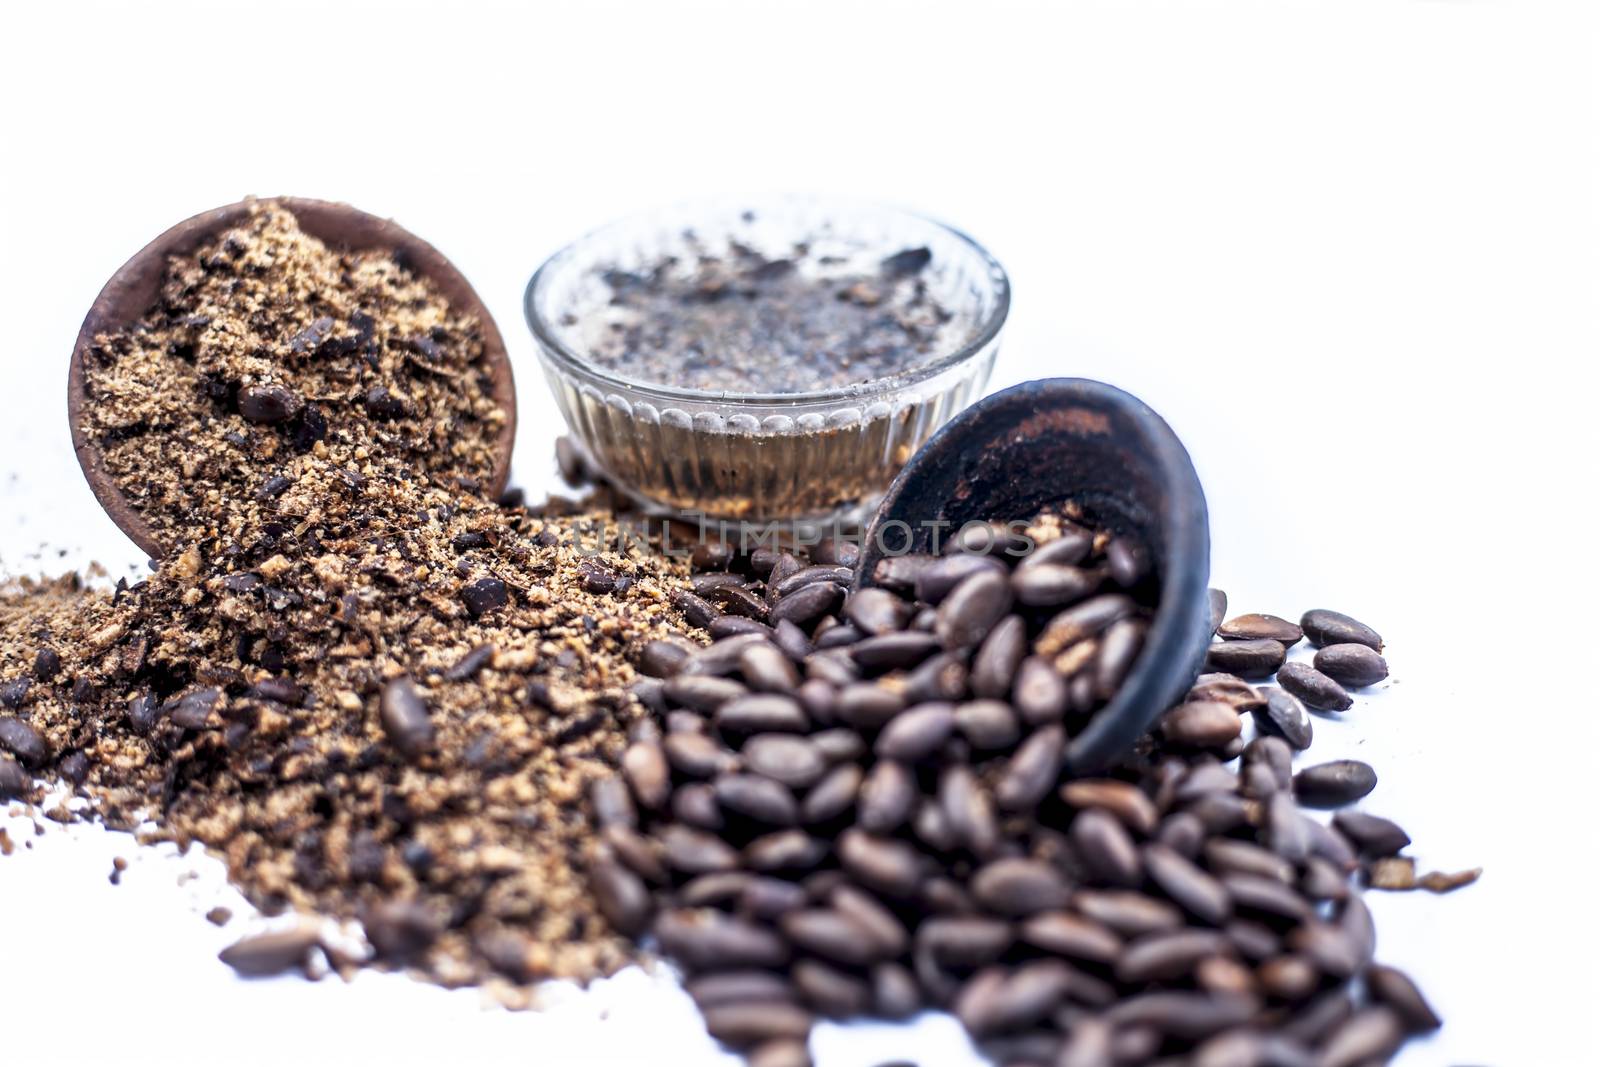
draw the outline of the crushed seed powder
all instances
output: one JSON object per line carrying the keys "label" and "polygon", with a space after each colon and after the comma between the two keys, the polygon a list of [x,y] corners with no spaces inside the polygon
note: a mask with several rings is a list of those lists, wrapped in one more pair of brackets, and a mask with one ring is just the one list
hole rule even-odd
{"label": "crushed seed powder", "polygon": [[[169,266],[157,303],[133,328],[96,337],[84,361],[87,394],[82,430],[95,442],[120,489],[165,542],[193,541],[201,536],[241,537],[278,515],[310,513],[318,486],[305,478],[321,467],[354,472],[379,455],[408,468],[422,481],[473,488],[487,482],[494,466],[494,441],[507,416],[491,396],[481,323],[453,310],[429,282],[411,273],[385,251],[339,253],[301,231],[291,213],[271,202],[257,202],[244,223]],[[292,488],[299,499],[275,499]]]}
{"label": "crushed seed powder", "polygon": [[739,393],[797,392],[841,388],[913,370],[958,347],[972,323],[958,318],[934,297],[923,274],[931,256],[927,249],[908,249],[889,257],[871,271],[854,262],[836,262],[801,245],[774,259],[734,240],[718,248],[688,233],[683,250],[629,270],[614,267],[599,272],[608,300],[572,323],[588,357],[598,365],[632,378],[684,388]]}
{"label": "crushed seed powder", "polygon": [[[169,557],[148,580],[108,592],[74,578],[11,582],[0,591],[0,709],[14,757],[0,752],[0,793],[42,802],[45,779],[70,783],[106,824],[211,849],[249,900],[268,913],[291,909],[362,921],[378,962],[407,966],[442,985],[600,975],[628,961],[631,947],[601,920],[583,883],[588,783],[610,773],[640,712],[628,655],[646,640],[682,631],[668,598],[682,583],[682,566],[624,537],[606,513],[544,518],[489,504],[463,487],[487,476],[496,418],[477,377],[478,325],[453,315],[424,284],[383,257],[336,255],[300,232],[288,212],[261,204],[244,227],[171,267],[160,307],[135,330],[98,340],[115,358],[90,374],[97,401],[88,411],[114,474],[169,543]],[[326,414],[326,433],[302,449],[300,417],[265,426],[242,418],[201,386],[202,382],[277,384]],[[426,707],[433,737],[418,751],[385,732],[382,692],[395,678],[409,678]],[[376,355],[334,352],[324,361],[304,358],[293,338],[327,314],[338,324],[322,335],[340,337],[365,307]],[[393,338],[432,337],[450,376],[399,379],[413,359]],[[375,417],[364,399],[376,380],[405,397],[406,415]]]}

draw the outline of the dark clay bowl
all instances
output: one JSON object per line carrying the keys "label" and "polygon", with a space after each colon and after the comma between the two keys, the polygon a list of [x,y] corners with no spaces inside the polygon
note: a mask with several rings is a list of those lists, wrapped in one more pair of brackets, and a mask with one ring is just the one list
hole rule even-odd
{"label": "dark clay bowl", "polygon": [[1079,379],[1050,379],[1024,383],[985,398],[938,431],[912,458],[887,491],[867,533],[856,583],[867,582],[884,551],[879,538],[898,550],[907,537],[899,526],[884,530],[886,522],[905,522],[911,530],[910,551],[929,551],[933,530],[924,523],[943,519],[951,532],[969,521],[1028,519],[1047,506],[1075,500],[1094,520],[1115,532],[1132,535],[1148,546],[1162,594],[1141,653],[1117,694],[1070,743],[1065,761],[1074,775],[1098,771],[1125,752],[1192,684],[1211,638],[1208,601],[1209,541],[1207,510],[1202,488],[1186,450],[1166,422],[1137,398],[1103,383]]}
{"label": "dark clay bowl", "polygon": [[[82,408],[87,402],[83,365],[84,354],[97,334],[116,331],[140,320],[156,302],[169,258],[190,253],[219,233],[244,221],[250,203],[238,202],[203,213],[176,224],[139,251],[111,277],[88,312],[73,348],[69,374],[68,412],[77,459],[95,495],[112,520],[148,555],[158,559],[165,553],[152,528],[126,498],[111,477],[96,446],[82,431]],[[302,198],[272,198],[294,215],[304,231],[332,247],[347,251],[388,250],[398,255],[409,270],[431,281],[454,308],[480,319],[495,400],[508,415],[497,442],[493,474],[484,491],[492,500],[503,492],[509,473],[516,426],[515,390],[509,356],[490,314],[466,279],[440,251],[390,220],[371,215],[345,204]]]}

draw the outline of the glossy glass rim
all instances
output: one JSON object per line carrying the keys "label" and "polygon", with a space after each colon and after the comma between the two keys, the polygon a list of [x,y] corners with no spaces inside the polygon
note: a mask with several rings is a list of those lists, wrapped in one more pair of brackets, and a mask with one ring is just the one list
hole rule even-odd
{"label": "glossy glass rim", "polygon": [[[525,318],[544,355],[554,359],[563,369],[593,380],[661,400],[748,406],[795,406],[860,400],[922,382],[962,364],[984,350],[1000,332],[1008,316],[1010,301],[1010,279],[996,258],[968,234],[927,215],[867,200],[795,194],[783,196],[721,197],[711,201],[689,201],[627,216],[595,229],[570,242],[546,259],[531,277],[524,294]],[[810,201],[826,209],[829,203],[914,219],[940,229],[973,251],[986,268],[997,303],[956,350],[912,370],[833,389],[772,393],[752,393],[685,388],[624,376],[599,367],[559,338],[549,322],[538,312],[536,298],[544,281],[567,259],[593,238],[665,211],[737,206],[759,208],[774,201]]]}

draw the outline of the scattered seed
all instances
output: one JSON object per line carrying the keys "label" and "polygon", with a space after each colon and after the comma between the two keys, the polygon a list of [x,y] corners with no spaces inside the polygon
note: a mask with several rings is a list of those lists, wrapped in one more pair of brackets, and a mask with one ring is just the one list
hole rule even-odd
{"label": "scattered seed", "polygon": [[1169,711],[1161,718],[1159,726],[1164,737],[1174,744],[1205,748],[1218,747],[1240,736],[1242,725],[1238,713],[1228,704],[1215,701],[1199,701],[1180,705]]}
{"label": "scattered seed", "polygon": [[1313,661],[1316,669],[1342,685],[1357,688],[1373,685],[1389,676],[1387,664],[1383,656],[1368,646],[1358,643],[1344,643],[1323,646],[1316,654]]}
{"label": "scattered seed", "polygon": [[750,739],[744,746],[741,753],[745,764],[750,771],[770,778],[792,788],[803,789],[815,784],[828,769],[826,760],[811,742],[805,738],[782,734],[761,734]]}
{"label": "scattered seed", "polygon": [[1260,690],[1265,702],[1260,708],[1253,709],[1252,714],[1258,726],[1281,736],[1296,749],[1303,750],[1309,748],[1312,741],[1313,731],[1311,720],[1301,700],[1284,688],[1266,687]]}
{"label": "scattered seed", "polygon": [[1143,853],[1144,866],[1152,882],[1182,907],[1205,923],[1219,927],[1232,913],[1231,899],[1221,883],[1173,849],[1153,842],[1145,846]]}
{"label": "scattered seed", "polygon": [[1227,593],[1222,590],[1213,588],[1208,590],[1208,602],[1210,629],[1214,636],[1217,633],[1226,617],[1228,602]]}
{"label": "scattered seed", "polygon": [[1397,1049],[1403,1039],[1404,1032],[1397,1014],[1390,1008],[1381,1006],[1361,1010],[1334,1029],[1321,1051],[1318,1061],[1319,1067],[1353,1067],[1373,1061],[1383,1062]]}
{"label": "scattered seed", "polygon": [[1326,808],[1339,807],[1353,802],[1367,795],[1377,786],[1377,775],[1370,765],[1357,760],[1336,760],[1306,768],[1297,773],[1294,778],[1294,792],[1301,803],[1315,807]]}
{"label": "scattered seed", "polygon": [[615,862],[601,859],[590,870],[590,884],[601,912],[618,931],[629,936],[636,936],[647,928],[653,906],[649,890],[637,875]]}
{"label": "scattered seed", "polygon": [[737,1002],[719,1005],[706,1009],[703,1013],[707,1032],[713,1037],[735,1047],[744,1047],[777,1041],[801,1041],[810,1031],[813,1021],[809,1012],[795,1004],[778,1001],[768,1002]]}
{"label": "scattered seed", "polygon": [[32,786],[32,776],[20,766],[17,761],[6,755],[0,755],[0,799],[24,798]]}
{"label": "scattered seed", "polygon": [[1137,847],[1121,823],[1101,809],[1090,809],[1081,812],[1073,819],[1070,829],[1071,840],[1081,861],[1092,876],[1101,884],[1134,887],[1143,881],[1143,867]]}
{"label": "scattered seed", "polygon": [[936,626],[937,637],[950,649],[975,646],[1006,614],[1012,603],[1011,589],[1003,573],[994,571],[979,571],[962,580],[940,604]]}
{"label": "scattered seed", "polygon": [[1037,730],[1024,741],[1009,762],[995,785],[994,796],[1001,808],[1010,811],[1029,810],[1044,798],[1054,784],[1059,773],[1065,742],[1065,733],[1059,726],[1045,726]]}
{"label": "scattered seed", "polygon": [[241,976],[248,978],[271,977],[306,965],[319,940],[314,925],[302,924],[290,928],[253,935],[239,940],[221,951],[218,958]]}
{"label": "scattered seed", "polygon": [[1342,811],[1333,816],[1333,825],[1355,844],[1363,854],[1376,857],[1392,856],[1411,844],[1411,838],[1400,826],[1388,819],[1362,812]]}
{"label": "scattered seed", "polygon": [[395,678],[384,686],[380,699],[380,719],[385,733],[389,740],[406,758],[414,761],[431,750],[435,741],[435,732],[428,707],[417,688],[409,678]]}
{"label": "scattered seed", "polygon": [[916,763],[934,754],[953,733],[956,723],[954,708],[950,704],[932,703],[915,706],[898,714],[887,724],[877,739],[875,751],[879,758],[910,764]]}
{"label": "scattered seed", "polygon": [[508,588],[502,580],[493,577],[476,580],[462,587],[460,596],[469,613],[475,618],[483,616],[497,609],[502,608],[508,603]]}
{"label": "scattered seed", "polygon": [[717,728],[725,734],[746,735],[761,733],[803,733],[811,728],[810,720],[798,701],[793,697],[774,692],[741,695],[717,707],[714,718]]}
{"label": "scattered seed", "polygon": [[897,829],[908,821],[919,798],[917,782],[906,764],[889,759],[884,759],[874,765],[862,781],[857,797],[858,823],[871,834],[887,834]]}
{"label": "scattered seed", "polygon": [[1383,641],[1379,634],[1371,628],[1347,615],[1325,609],[1316,609],[1305,613],[1301,620],[1301,626],[1307,638],[1318,648],[1344,643],[1352,643],[1364,645],[1378,652],[1383,652]]}
{"label": "scattered seed", "polygon": [[1073,566],[1045,563],[1037,563],[1013,572],[1011,583],[1017,602],[1028,607],[1062,607],[1082,600],[1098,588],[1100,578],[1092,572]]}
{"label": "scattered seed", "polygon": [[1207,651],[1206,665],[1209,670],[1231,673],[1245,679],[1260,679],[1270,677],[1284,665],[1286,652],[1285,647],[1281,642],[1268,638],[1246,640],[1226,641],[1213,644]]}
{"label": "scattered seed", "polygon": [[27,722],[16,717],[0,715],[0,749],[10,750],[22,764],[31,767],[40,767],[50,760],[50,748],[44,737]]}
{"label": "scattered seed", "polygon": [[1228,620],[1217,628],[1216,632],[1219,637],[1235,640],[1249,640],[1266,639],[1275,640],[1288,647],[1298,643],[1303,637],[1302,627],[1271,614],[1246,614]]}
{"label": "scattered seed", "polygon": [[1277,682],[1283,689],[1303,702],[1306,706],[1320,710],[1343,711],[1351,707],[1354,701],[1338,682],[1309,665],[1301,663],[1288,663],[1277,672]]}
{"label": "scattered seed", "polygon": [[972,879],[972,892],[975,900],[984,908],[999,915],[1020,918],[1065,907],[1069,894],[1069,887],[1061,874],[1048,864],[1037,860],[1016,858],[997,860],[977,870]]}
{"label": "scattered seed", "polygon": [[1101,808],[1116,817],[1127,827],[1137,833],[1148,835],[1154,831],[1159,815],[1153,802],[1134,784],[1113,779],[1081,779],[1066,783],[1061,790],[1062,799],[1075,808]]}
{"label": "scattered seed", "polygon": [[623,755],[622,771],[639,804],[645,808],[655,810],[663,808],[667,802],[670,789],[670,770],[664,751],[659,743],[647,740],[634,742]]}
{"label": "scattered seed", "polygon": [[1394,1011],[1408,1032],[1417,1033],[1438,1030],[1442,1025],[1442,1021],[1409,976],[1394,968],[1375,964],[1366,971],[1366,983],[1376,999]]}

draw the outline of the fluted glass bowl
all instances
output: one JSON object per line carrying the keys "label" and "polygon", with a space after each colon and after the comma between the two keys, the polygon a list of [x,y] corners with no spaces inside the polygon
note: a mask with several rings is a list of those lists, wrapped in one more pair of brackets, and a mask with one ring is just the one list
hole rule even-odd
{"label": "fluted glass bowl", "polygon": [[[992,368],[1009,305],[1009,279],[995,259],[969,237],[932,220],[893,208],[843,199],[794,196],[731,199],[682,205],[619,221],[584,237],[549,258],[533,276],[525,293],[525,310],[552,390],[576,440],[618,487],[648,506],[713,518],[752,521],[820,520],[839,515],[881,494],[901,466],[932,432],[981,394]],[[926,248],[931,254],[918,277],[949,317],[934,347],[888,376],[810,391],[766,392],[688,388],[602,367],[588,339],[611,311],[614,272],[648,271],[668,257],[691,258],[696,248],[731,246],[776,258],[803,248],[807,257],[827,264],[877,264],[903,250]],[[713,353],[719,361],[737,362],[741,352]]]}

